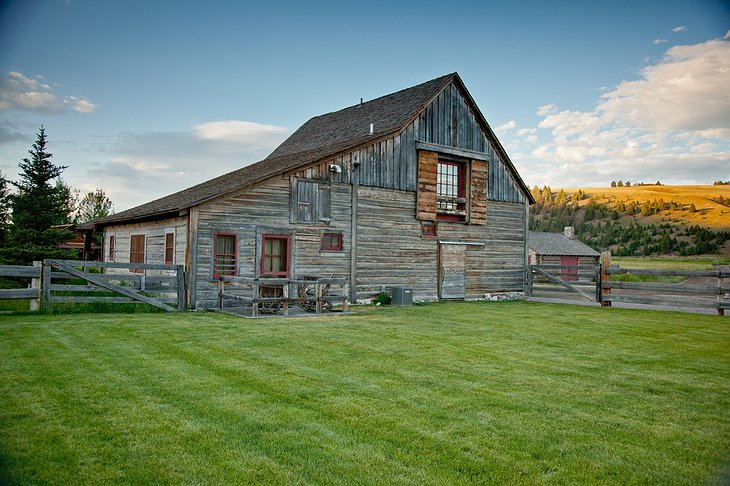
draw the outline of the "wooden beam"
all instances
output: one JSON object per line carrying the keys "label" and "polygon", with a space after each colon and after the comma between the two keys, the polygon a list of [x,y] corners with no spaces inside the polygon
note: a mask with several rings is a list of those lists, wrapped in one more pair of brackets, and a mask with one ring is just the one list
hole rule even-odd
{"label": "wooden beam", "polygon": [[487,153],[479,152],[456,148],[448,146],[419,141],[416,141],[416,150],[424,150],[441,153],[463,157],[469,159],[473,159],[490,162],[492,157]]}

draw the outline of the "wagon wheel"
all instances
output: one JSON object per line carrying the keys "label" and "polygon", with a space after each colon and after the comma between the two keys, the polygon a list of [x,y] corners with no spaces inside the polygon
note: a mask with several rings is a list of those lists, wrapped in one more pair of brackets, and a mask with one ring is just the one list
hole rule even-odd
{"label": "wagon wheel", "polygon": [[[283,289],[281,285],[259,285],[259,295],[263,298],[276,298],[280,299],[283,298]],[[259,312],[264,313],[269,313],[273,314],[278,312],[281,307],[281,300],[275,300],[271,301],[258,302]],[[279,278],[277,275],[268,273],[260,275],[260,278]]]}
{"label": "wagon wheel", "polygon": [[302,283],[298,284],[298,300],[297,305],[308,312],[316,312],[316,302],[308,299],[313,299],[315,296],[315,288],[311,285],[317,282],[313,280],[312,284],[306,283]]}

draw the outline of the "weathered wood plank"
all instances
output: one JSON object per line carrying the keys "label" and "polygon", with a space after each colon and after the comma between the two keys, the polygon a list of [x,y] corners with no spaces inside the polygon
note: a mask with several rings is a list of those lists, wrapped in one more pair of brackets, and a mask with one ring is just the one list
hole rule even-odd
{"label": "weathered wood plank", "polygon": [[24,289],[0,289],[0,300],[28,299],[36,299],[40,298],[40,290],[38,289],[28,288]]}
{"label": "weathered wood plank", "polygon": [[19,277],[40,278],[41,274],[41,268],[34,266],[6,265],[0,265],[0,277]]}

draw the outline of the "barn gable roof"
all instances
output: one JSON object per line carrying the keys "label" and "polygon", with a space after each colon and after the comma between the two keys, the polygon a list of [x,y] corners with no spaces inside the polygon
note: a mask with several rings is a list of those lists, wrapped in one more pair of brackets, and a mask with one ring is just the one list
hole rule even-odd
{"label": "barn gable roof", "polygon": [[555,255],[600,257],[600,253],[594,250],[579,240],[566,237],[563,233],[538,232],[530,231],[528,238],[528,247],[540,255]]}
{"label": "barn gable roof", "polygon": [[[285,173],[359,146],[372,140],[404,129],[449,83],[454,82],[465,95],[476,115],[484,127],[495,147],[530,201],[534,202],[529,190],[520,177],[504,150],[466,89],[457,73],[451,73],[412,87],[360,104],[312,118],[304,124],[263,160],[175,193],[93,222],[99,226],[121,222],[165,217],[221,196],[257,183],[276,175]],[[369,132],[373,124],[373,134]]]}

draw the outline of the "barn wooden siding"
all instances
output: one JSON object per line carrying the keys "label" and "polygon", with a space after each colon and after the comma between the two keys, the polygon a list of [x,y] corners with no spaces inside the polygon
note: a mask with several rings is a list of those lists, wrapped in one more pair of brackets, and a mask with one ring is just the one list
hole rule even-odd
{"label": "barn wooden siding", "polygon": [[369,298],[379,293],[382,286],[409,286],[414,288],[414,298],[418,300],[436,300],[438,296],[438,241],[460,241],[478,243],[466,247],[466,298],[483,298],[485,293],[515,291],[524,291],[526,213],[524,203],[490,203],[487,225],[470,225],[442,222],[438,222],[438,237],[421,237],[421,223],[414,218],[416,194],[412,192],[360,187],[358,197],[358,228],[357,290],[359,299]]}
{"label": "barn wooden siding", "polygon": [[[505,291],[523,291],[525,220],[525,205],[517,203],[490,203],[488,223],[484,225],[438,222],[438,238],[422,237],[421,222],[415,219],[416,192],[358,186],[357,281],[355,285],[358,299],[368,299],[393,286],[408,286],[414,288],[414,298],[418,300],[436,300],[438,296],[438,246],[440,240],[474,241],[483,245],[468,246],[465,271],[467,298],[481,298],[486,293]],[[213,239],[216,233],[237,234],[237,269],[239,275],[252,276],[258,274],[261,234],[286,234],[292,237],[292,274],[296,277],[308,275],[350,277],[351,213],[351,185],[331,183],[331,223],[290,223],[290,181],[276,177],[236,196],[203,205],[199,208],[197,238],[197,270],[194,277],[196,308],[217,307],[217,283],[213,278]],[[343,234],[343,252],[320,252],[321,236],[324,231]]]}
{"label": "barn wooden siding", "polygon": [[[359,185],[410,191],[418,190],[418,157],[415,145],[420,142],[485,154],[488,159],[487,198],[493,201],[525,203],[526,199],[515,180],[487,138],[466,101],[454,84],[450,84],[419,116],[398,135],[377,141],[370,145],[297,172],[298,177],[313,179],[329,179],[335,182],[351,183],[353,162],[359,163]],[[340,172],[334,172],[329,169],[333,165],[339,166]]]}
{"label": "barn wooden siding", "polygon": [[[217,307],[218,283],[213,278],[214,237],[218,233],[236,234],[237,276],[255,276],[259,274],[261,237],[266,234],[291,236],[292,252],[291,272],[295,278],[307,275],[349,277],[350,271],[349,235],[350,231],[350,185],[332,184],[330,188],[331,198],[331,223],[290,223],[290,180],[277,177],[262,183],[238,195],[202,205],[199,209],[196,240],[197,246],[197,268],[192,284],[195,291],[191,296],[196,302],[196,309]],[[343,252],[325,252],[320,250],[321,236],[323,232],[343,234]]]}
{"label": "barn wooden siding", "polygon": [[[165,251],[165,238],[168,233],[174,234],[174,256],[173,264],[186,264],[187,226],[187,218],[179,217],[159,221],[109,226],[104,228],[103,256],[102,261],[109,261],[109,241],[111,236],[115,236],[115,262],[129,263],[130,257],[130,247],[131,235],[145,235],[145,263],[164,263]],[[107,269],[107,272],[127,272],[127,270]],[[150,271],[146,274],[156,274],[164,271]]]}

